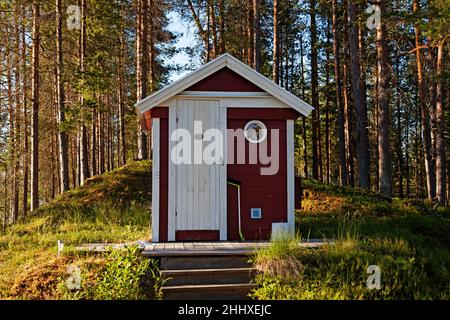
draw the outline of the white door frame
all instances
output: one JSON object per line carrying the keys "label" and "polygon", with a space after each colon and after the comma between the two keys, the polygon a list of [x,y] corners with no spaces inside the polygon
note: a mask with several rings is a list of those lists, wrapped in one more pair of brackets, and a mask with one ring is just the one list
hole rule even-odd
{"label": "white door frame", "polygon": [[160,204],[160,139],[160,118],[153,118],[152,121],[152,147],[153,151],[152,156],[152,215],[152,242],[159,242],[159,226]]}
{"label": "white door frame", "polygon": [[[169,140],[168,177],[169,190],[168,199],[168,241],[175,241],[176,239],[177,222],[176,218],[177,188],[177,167],[171,160],[171,151],[175,144],[175,143],[171,141],[171,134],[177,127],[177,99],[173,99],[169,105],[169,125],[168,136]],[[227,143],[226,138],[227,108],[221,103],[220,99],[203,98],[199,98],[195,100],[212,100],[219,101],[220,125],[220,129],[224,135],[224,157],[223,164],[220,171],[219,176],[220,183],[219,184],[220,191],[218,192],[219,196],[219,210],[220,240],[223,241],[227,240],[227,186],[226,182],[227,172],[227,162],[226,149]]]}

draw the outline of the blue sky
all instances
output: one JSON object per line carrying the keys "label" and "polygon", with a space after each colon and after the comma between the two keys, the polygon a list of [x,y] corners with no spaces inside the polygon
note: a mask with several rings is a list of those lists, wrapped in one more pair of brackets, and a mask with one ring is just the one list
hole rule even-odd
{"label": "blue sky", "polygon": [[[182,34],[178,40],[176,44],[176,48],[190,47],[196,44],[195,31],[195,27],[192,23],[182,20],[179,14],[173,11],[168,14],[168,16],[172,21],[170,24],[168,29],[170,31]],[[192,63],[191,59],[186,53],[182,52],[175,55],[173,60],[168,61],[166,62],[171,64],[174,63],[182,65],[186,65]],[[170,77],[170,82],[177,80],[190,71],[185,71],[178,73],[172,73]],[[197,65],[200,64],[198,60]]]}

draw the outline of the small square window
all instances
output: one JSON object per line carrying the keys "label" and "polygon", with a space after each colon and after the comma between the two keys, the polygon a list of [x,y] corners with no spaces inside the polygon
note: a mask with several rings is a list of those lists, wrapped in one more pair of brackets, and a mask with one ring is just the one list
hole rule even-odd
{"label": "small square window", "polygon": [[251,219],[261,219],[262,217],[262,212],[261,208],[251,208]]}

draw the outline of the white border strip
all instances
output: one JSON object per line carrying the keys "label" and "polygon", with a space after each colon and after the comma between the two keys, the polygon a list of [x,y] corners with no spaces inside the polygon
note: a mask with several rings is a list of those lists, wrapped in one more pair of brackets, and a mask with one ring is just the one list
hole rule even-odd
{"label": "white border strip", "polygon": [[155,117],[152,121],[152,146],[153,150],[152,159],[152,242],[159,242],[159,228],[160,206],[160,119]]}
{"label": "white border strip", "polygon": [[289,233],[293,236],[295,236],[295,181],[294,158],[294,120],[287,120],[286,126],[286,130],[287,138],[286,136],[287,146],[287,211],[288,225]]}

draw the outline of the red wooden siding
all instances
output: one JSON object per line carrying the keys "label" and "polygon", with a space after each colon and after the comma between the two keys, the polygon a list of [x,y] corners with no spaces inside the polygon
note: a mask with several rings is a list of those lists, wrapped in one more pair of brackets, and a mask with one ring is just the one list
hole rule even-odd
{"label": "red wooden siding", "polygon": [[[295,118],[299,115],[290,109],[228,109],[227,129],[243,129],[249,119],[262,120],[268,129],[278,129],[280,137],[279,154],[279,170],[277,174],[272,176],[260,176],[260,168],[268,166],[260,164],[227,164],[227,177],[241,181],[241,223],[243,236],[247,240],[256,240],[269,239],[273,222],[287,222],[287,185],[286,128],[286,119]],[[232,186],[227,187],[228,240],[240,240],[238,225],[237,194],[236,188]],[[262,219],[251,219],[250,208],[262,208]],[[268,137],[268,145],[269,155],[271,150],[270,131]],[[249,143],[246,141],[246,159],[248,159],[249,149]]]}
{"label": "red wooden siding", "polygon": [[219,241],[220,237],[220,232],[217,230],[201,230],[183,231],[179,230],[177,231],[176,232],[176,241]]}
{"label": "red wooden siding", "polygon": [[224,91],[228,92],[232,91],[239,92],[262,92],[263,90],[251,82],[247,80],[230,69],[225,67],[188,88],[186,91]]}
{"label": "red wooden siding", "polygon": [[141,122],[141,125],[141,126],[147,130],[150,130],[152,125],[151,124],[151,119],[154,118],[163,118],[168,119],[168,107],[156,107],[144,113],[144,117],[145,125],[144,127]]}
{"label": "red wooden siding", "polygon": [[229,108],[227,111],[227,120],[234,119],[259,120],[283,120],[292,119],[294,120],[300,117],[300,113],[293,109],[289,108],[235,108]]}

